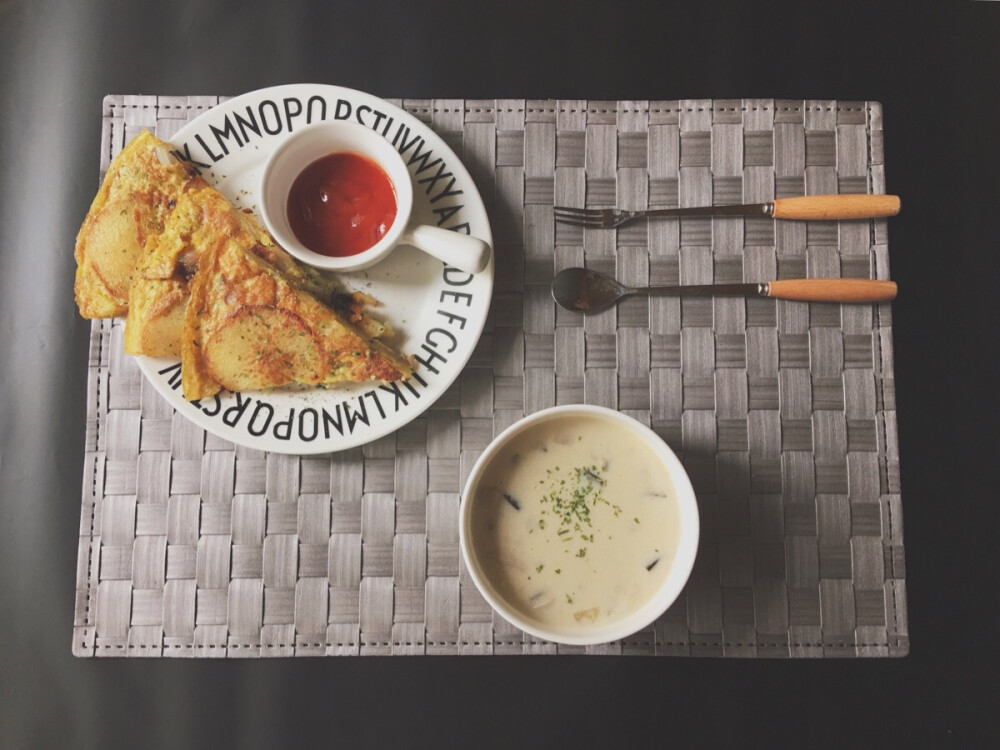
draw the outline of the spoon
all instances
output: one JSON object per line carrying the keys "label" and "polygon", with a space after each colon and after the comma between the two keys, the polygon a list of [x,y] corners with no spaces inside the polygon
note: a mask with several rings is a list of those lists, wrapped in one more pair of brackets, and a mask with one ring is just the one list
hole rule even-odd
{"label": "spoon", "polygon": [[711,295],[754,296],[803,301],[830,302],[880,302],[895,299],[898,287],[894,282],[863,279],[824,278],[784,280],[756,283],[662,286],[635,288],[624,286],[612,277],[585,268],[569,268],[558,272],[551,283],[552,295],[557,303],[567,309],[580,312],[600,312],[612,306],[625,297],[638,294],[657,294],[679,296],[706,296]]}

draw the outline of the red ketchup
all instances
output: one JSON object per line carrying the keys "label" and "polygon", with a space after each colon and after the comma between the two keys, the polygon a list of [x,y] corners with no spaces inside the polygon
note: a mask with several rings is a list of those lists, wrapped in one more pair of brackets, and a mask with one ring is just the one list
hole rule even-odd
{"label": "red ketchup", "polygon": [[355,153],[343,152],[328,155],[313,162],[295,179],[288,196],[287,213],[290,225],[295,235],[303,245],[322,255],[340,257],[356,255],[375,245],[386,233],[395,219],[397,208],[395,193],[392,183],[380,166],[366,157]]}

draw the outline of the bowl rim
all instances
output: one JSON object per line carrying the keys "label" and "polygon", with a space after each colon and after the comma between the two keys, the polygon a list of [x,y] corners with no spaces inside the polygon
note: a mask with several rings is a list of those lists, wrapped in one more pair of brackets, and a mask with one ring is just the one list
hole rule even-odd
{"label": "bowl rim", "polygon": [[[596,645],[623,639],[648,626],[658,618],[675,602],[686,585],[694,565],[700,537],[700,518],[696,496],[686,471],[669,445],[654,431],[629,415],[607,407],[585,404],[569,404],[547,408],[533,413],[509,426],[492,440],[473,465],[461,493],[459,513],[459,544],[463,561],[477,589],[495,611],[509,622],[530,635],[557,643],[569,645]],[[681,520],[681,529],[676,553],[668,575],[652,597],[632,614],[608,624],[588,630],[571,632],[548,628],[526,617],[496,593],[481,570],[471,542],[471,497],[488,464],[512,438],[537,423],[567,416],[591,417],[616,422],[630,429],[648,445],[662,461],[673,484]]]}

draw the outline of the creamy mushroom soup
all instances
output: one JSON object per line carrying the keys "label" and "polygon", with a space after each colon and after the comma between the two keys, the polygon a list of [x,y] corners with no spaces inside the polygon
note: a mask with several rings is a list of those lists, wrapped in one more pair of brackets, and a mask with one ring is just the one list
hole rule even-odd
{"label": "creamy mushroom soup", "polygon": [[570,630],[611,623],[632,614],[651,599],[668,574],[678,545],[680,520],[675,491],[663,462],[645,442],[626,426],[607,419],[567,416],[537,423],[515,436],[501,449],[470,495],[470,532],[479,568],[496,594],[525,617],[550,627]]}

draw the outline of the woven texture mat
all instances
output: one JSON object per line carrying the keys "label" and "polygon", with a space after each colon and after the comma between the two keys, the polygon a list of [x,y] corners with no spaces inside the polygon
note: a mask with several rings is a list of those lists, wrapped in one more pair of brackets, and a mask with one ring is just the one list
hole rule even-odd
{"label": "woven texture mat", "polygon": [[[307,655],[608,653],[754,657],[895,656],[908,652],[890,306],[809,304],[756,299],[630,299],[614,310],[586,318],[554,308],[547,282],[562,267],[582,265],[613,273],[628,284],[754,281],[809,276],[889,277],[886,222],[777,222],[763,218],[638,222],[613,232],[553,224],[552,204],[636,207],[754,202],[807,193],[885,192],[881,107],[869,102],[755,100],[656,102],[405,100],[394,102],[434,127],[467,164],[484,198],[494,230],[497,274],[492,312],[476,354],[449,392],[412,424],[366,447],[319,458],[267,454],[220,441],[172,411],[123,353],[121,320],[92,323],[86,445],[73,650],[79,656],[303,656]],[[525,413],[574,401],[612,406],[654,427],[681,456],[697,492],[703,527],[696,567],[684,594],[657,623],[627,640],[599,647],[562,647],[527,636],[498,617],[478,594],[461,563],[458,545],[459,491],[473,463],[495,434]],[[166,139],[219,98],[110,96],[105,101],[101,169],[143,127]]]}

